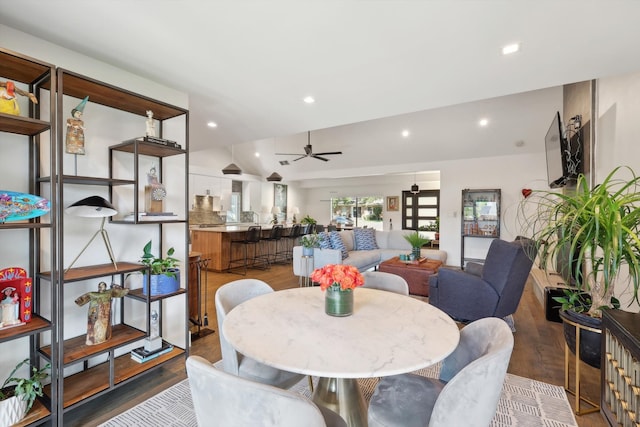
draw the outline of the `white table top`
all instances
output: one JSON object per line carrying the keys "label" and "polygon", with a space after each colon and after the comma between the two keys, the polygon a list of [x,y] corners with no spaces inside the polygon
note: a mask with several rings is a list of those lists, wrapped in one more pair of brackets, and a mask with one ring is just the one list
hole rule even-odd
{"label": "white table top", "polygon": [[259,296],[236,306],[227,316],[221,331],[237,351],[270,366],[302,374],[338,378],[362,378],[386,376],[409,372],[429,366],[443,359],[453,351],[459,342],[459,331],[454,321],[442,311],[422,301],[395,293],[357,287],[354,296],[354,314],[346,317],[334,317],[324,314],[324,292],[318,287],[283,290]]}

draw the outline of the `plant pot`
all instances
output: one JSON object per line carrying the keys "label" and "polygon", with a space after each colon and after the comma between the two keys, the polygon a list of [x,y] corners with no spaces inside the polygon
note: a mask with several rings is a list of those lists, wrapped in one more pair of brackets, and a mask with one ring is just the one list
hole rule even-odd
{"label": "plant pot", "polygon": [[302,252],[302,256],[313,256],[314,254],[314,248],[312,247],[304,247],[303,245]]}
{"label": "plant pot", "polygon": [[18,398],[18,397],[13,396],[0,402],[0,427],[8,427],[18,423],[23,419],[26,414],[27,401]]}
{"label": "plant pot", "polygon": [[439,232],[436,232],[435,235],[435,240],[438,240],[439,241],[440,236]]}
{"label": "plant pot", "polygon": [[[601,352],[602,338],[601,333],[585,330],[580,330],[580,350],[579,348],[580,359],[589,365],[598,369],[601,367]],[[567,311],[560,311],[560,317],[565,320],[587,327],[601,330],[602,323],[602,319],[569,310]],[[565,340],[572,352],[576,355],[576,327],[566,322],[563,322],[563,331]]]}
{"label": "plant pot", "polygon": [[[176,275],[173,277],[163,274],[157,275],[151,275],[150,279],[151,283],[151,296],[163,295],[175,292],[179,289],[180,283],[180,273],[179,269],[169,269]],[[147,275],[143,273],[143,295],[147,295]]]}
{"label": "plant pot", "polygon": [[419,260],[421,256],[421,248],[419,247],[413,247],[411,252],[414,257],[415,260]]}
{"label": "plant pot", "polygon": [[327,315],[338,317],[343,317],[351,315],[353,312],[354,301],[353,290],[346,290],[334,289],[331,287],[326,289],[325,302],[325,311]]}

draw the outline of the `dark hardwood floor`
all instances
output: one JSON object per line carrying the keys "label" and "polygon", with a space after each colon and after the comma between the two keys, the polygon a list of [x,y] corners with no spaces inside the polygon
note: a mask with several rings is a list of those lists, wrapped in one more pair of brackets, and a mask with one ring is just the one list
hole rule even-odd
{"label": "dark hardwood floor", "polygon": [[[564,382],[564,343],[561,324],[546,321],[543,308],[536,298],[529,281],[515,317],[516,328],[514,349],[508,371],[513,374],[545,382],[562,386]],[[64,426],[95,426],[132,407],[185,378],[184,358],[180,358],[165,365],[157,370],[65,414]],[[192,341],[191,354],[199,355],[213,362],[221,358],[218,336],[218,329],[214,305],[214,293],[221,284],[244,277],[234,274],[208,272],[206,280],[203,273],[202,284],[208,283],[208,295],[206,308],[203,301],[203,313],[208,314],[209,328],[215,332]],[[266,271],[250,270],[246,276],[262,279],[277,290],[298,286],[298,280],[292,273],[291,265],[277,265]],[[583,364],[581,368],[582,372],[582,393],[594,401],[599,401],[599,379],[600,371]],[[576,417],[579,427],[597,427],[608,426],[600,412]],[[573,396],[569,396],[573,406]]]}

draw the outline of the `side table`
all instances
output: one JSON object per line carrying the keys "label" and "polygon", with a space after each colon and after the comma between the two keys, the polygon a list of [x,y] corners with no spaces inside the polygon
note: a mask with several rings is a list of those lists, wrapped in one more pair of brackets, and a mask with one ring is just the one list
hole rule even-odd
{"label": "side table", "polygon": [[299,277],[299,287],[307,287],[312,286],[312,282],[309,276],[313,272],[314,268],[314,259],[313,255],[302,255],[300,259],[300,266],[301,274]]}

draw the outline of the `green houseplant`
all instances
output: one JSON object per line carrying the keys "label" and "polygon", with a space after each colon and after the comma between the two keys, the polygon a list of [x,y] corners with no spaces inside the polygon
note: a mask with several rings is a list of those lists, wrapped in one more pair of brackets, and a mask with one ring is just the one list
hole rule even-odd
{"label": "green houseplant", "polygon": [[21,378],[15,377],[16,372],[23,366],[29,364],[28,358],[17,364],[0,388],[0,425],[12,425],[18,423],[26,415],[33,405],[36,398],[43,395],[43,386],[42,381],[48,377],[46,370],[50,369],[50,364],[46,364],[42,369],[32,367],[32,372],[30,378]]}
{"label": "green houseplant", "polygon": [[[149,241],[144,247],[142,256],[140,262],[149,268],[151,288],[151,295],[157,295],[175,292],[179,287],[180,278],[179,275],[179,260],[173,257],[176,250],[172,247],[167,250],[165,258],[157,257],[151,252],[152,246],[152,241]],[[143,275],[143,294],[147,294],[147,285],[148,281],[145,272]]]}
{"label": "green houseplant", "polygon": [[303,256],[313,256],[313,248],[319,247],[319,235],[314,233],[304,235],[300,238],[300,242],[303,248]]}
{"label": "green houseplant", "polygon": [[316,224],[317,222],[316,220],[308,215],[307,215],[301,219],[300,223],[304,225],[309,224]]}
{"label": "green houseplant", "polygon": [[[632,301],[638,301],[638,286],[640,282],[640,268],[639,255],[640,241],[638,235],[640,224],[640,179],[629,167],[616,167],[600,184],[590,188],[586,177],[582,174],[578,176],[575,187],[563,194],[550,191],[537,191],[533,193],[537,207],[526,216],[530,236],[538,242],[540,266],[544,271],[553,269],[552,263],[560,257],[565,259],[571,276],[575,282],[575,287],[565,291],[563,296],[554,298],[561,306],[560,316],[563,320],[565,340],[574,354],[576,348],[576,329],[570,322],[596,329],[601,329],[602,308],[619,308],[619,301],[614,297],[615,283],[627,280],[631,283]],[[601,333],[581,330],[580,358],[591,366],[600,367]],[[624,266],[624,274],[620,273]]]}
{"label": "green houseplant", "polygon": [[[598,185],[590,189],[586,177],[580,174],[577,180],[575,190],[564,194],[548,191],[537,192],[537,208],[534,213],[529,215],[530,235],[538,242],[541,267],[545,271],[558,256],[565,255],[576,283],[576,292],[589,294],[590,302],[588,310],[580,299],[562,300],[566,308],[585,312],[594,317],[601,317],[601,310],[605,307],[615,307],[614,284],[623,279],[619,273],[623,265],[628,272],[627,278],[632,285],[633,301],[638,301],[638,289],[640,282],[640,240],[638,234],[640,230],[640,179],[629,167],[617,167]],[[624,173],[626,178],[617,178]]]}
{"label": "green houseplant", "polygon": [[419,259],[421,255],[420,251],[421,247],[427,244],[431,241],[429,238],[424,237],[419,234],[419,231],[414,231],[416,232],[404,234],[403,236],[407,242],[411,245],[412,249],[412,254],[414,255],[415,259]]}

